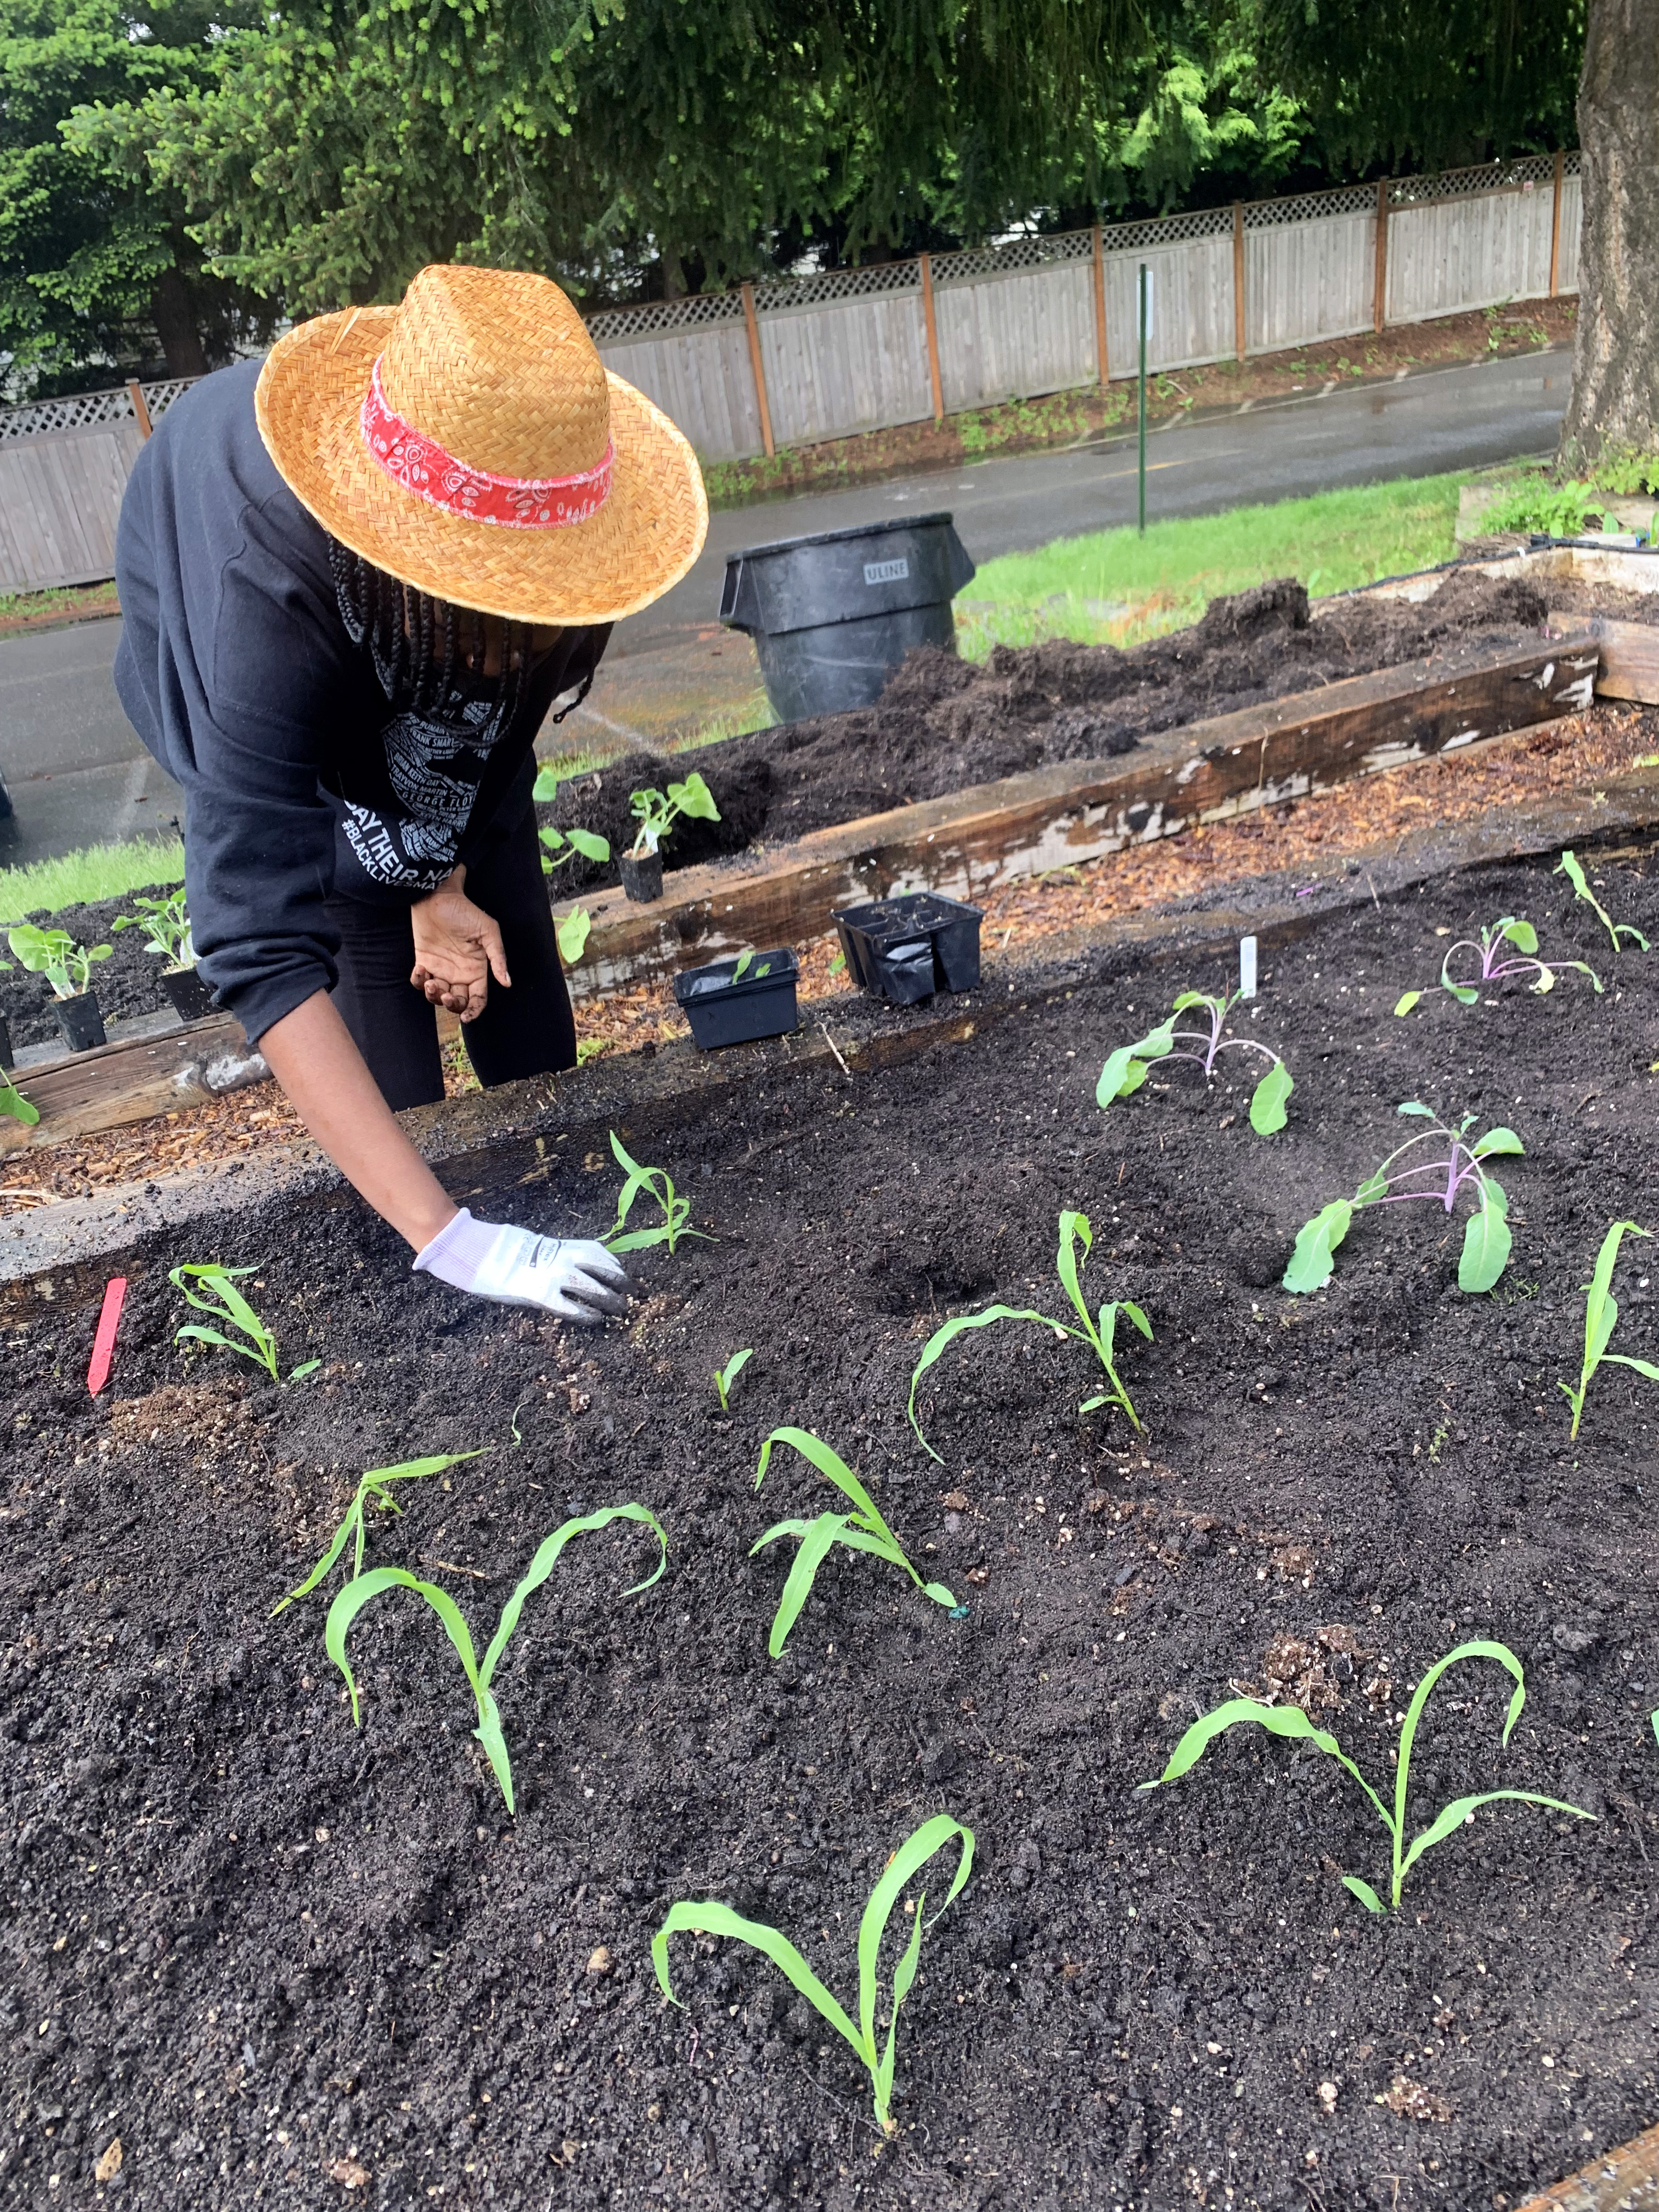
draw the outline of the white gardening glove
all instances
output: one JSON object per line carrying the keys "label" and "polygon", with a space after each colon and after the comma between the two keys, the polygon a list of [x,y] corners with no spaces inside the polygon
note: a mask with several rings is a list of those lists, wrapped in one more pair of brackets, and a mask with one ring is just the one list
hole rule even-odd
{"label": "white gardening glove", "polygon": [[498,1303],[541,1309],[563,1320],[598,1327],[606,1316],[623,1316],[631,1284],[626,1271],[602,1243],[592,1240],[562,1240],[540,1236],[524,1228],[477,1221],[462,1207],[447,1226],[415,1257],[413,1270],[429,1273],[458,1290]]}

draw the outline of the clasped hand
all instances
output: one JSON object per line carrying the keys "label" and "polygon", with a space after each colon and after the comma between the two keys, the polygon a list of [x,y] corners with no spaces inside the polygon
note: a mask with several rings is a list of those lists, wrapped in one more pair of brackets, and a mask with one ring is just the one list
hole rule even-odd
{"label": "clasped hand", "polygon": [[490,976],[504,988],[511,988],[501,932],[495,921],[465,896],[465,867],[458,867],[434,892],[415,902],[411,913],[415,958],[410,981],[433,1006],[441,1005],[458,1014],[464,1023],[475,1019],[485,1008]]}

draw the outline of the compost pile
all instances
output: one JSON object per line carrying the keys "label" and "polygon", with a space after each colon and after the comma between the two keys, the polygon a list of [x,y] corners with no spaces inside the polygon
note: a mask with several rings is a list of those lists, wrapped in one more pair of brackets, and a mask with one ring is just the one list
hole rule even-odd
{"label": "compost pile", "polygon": [[[8,1431],[0,1568],[0,1871],[8,1900],[0,2197],[81,2204],[118,2138],[129,2203],[183,2212],[265,2203],[590,2208],[1123,2207],[1460,2212],[1522,2200],[1652,2120],[1659,2002],[1652,1707],[1659,1704],[1652,1472],[1659,1390],[1628,1369],[1601,1369],[1575,1443],[1556,1377],[1577,1378],[1590,1266],[1610,1219],[1653,1215],[1659,956],[1620,953],[1559,876],[1518,866],[1329,919],[1263,959],[1263,998],[1232,1025],[1282,1053],[1297,1082],[1281,1134],[1252,1133],[1249,1084],[1170,1065],[1103,1112],[1099,1069],[1221,963],[1097,957],[975,994],[973,1040],[852,1079],[829,1063],[641,1109],[623,1133],[636,1159],[667,1168],[708,1240],[639,1254],[634,1320],[592,1336],[469,1302],[410,1271],[401,1241],[352,1205],[303,1196],[150,1237],[119,1261],[131,1285],[111,1389],[92,1403],[82,1379],[101,1277],[10,1299],[0,1351]],[[673,1937],[674,2011],[653,1978],[650,1942],[676,1900],[712,1899],[781,1929],[850,2006],[862,1907],[903,1838],[944,1812],[975,1832],[972,1879],[928,1931],[898,2027],[890,2146],[853,2053],[764,1960],[730,1938]],[[493,1683],[518,1795],[512,1818],[473,1735],[475,1704],[444,1626],[407,1586],[376,1596],[350,1631],[361,1728],[323,1634],[352,1559],[272,1618],[330,1541],[367,1468],[484,1448],[368,1509],[365,1560],[441,1583],[483,1648],[519,1577],[565,1516],[637,1500],[667,1529],[666,1573],[649,1531],[625,1522],[576,1539],[528,1604]],[[1400,1910],[1373,1918],[1338,1875],[1387,1887],[1388,1843],[1366,1797],[1332,1758],[1237,1727],[1180,1781],[1146,1794],[1190,1722],[1246,1686],[1328,1727],[1388,1802],[1405,1704],[1436,1659],[1473,1638],[1500,1638],[1525,1663],[1527,1703],[1504,1747],[1508,1676],[1488,1659],[1457,1666],[1431,1700],[1413,1752],[1411,1829],[1466,1792],[1542,1791],[1601,1817],[1486,1806],[1412,1868]],[[1410,1133],[1404,1099],[1514,1127],[1526,1152],[1499,1159],[1515,1247],[1490,1296],[1456,1288],[1465,1207],[1375,1206],[1355,1217],[1325,1291],[1292,1298],[1275,1288],[1298,1227]],[[918,1571],[959,1601],[947,1610],[881,1559],[836,1548],[778,1659],[767,1643],[796,1540],[752,1551],[770,1522],[845,1503],[785,1446],[755,1495],[761,1441],[793,1422],[855,1464]],[[1068,1317],[1054,1263],[1060,1209],[1091,1217],[1086,1297],[1139,1301],[1152,1340],[1119,1321],[1117,1364],[1146,1431],[1079,1404],[1102,1380],[1088,1346],[1015,1320],[959,1336],[917,1393],[932,1461],[905,1419],[912,1369],[944,1315],[992,1301]],[[591,1235],[613,1214],[619,1178],[601,1128],[548,1118],[541,1164],[477,1163],[475,1212]],[[253,1269],[241,1285],[307,1382],[276,1387],[224,1350],[179,1351],[170,1266],[212,1259]],[[1498,915],[1529,916],[1545,956],[1586,960],[1544,998],[1506,983],[1468,1009],[1432,988],[1449,945]],[[1613,1348],[1659,1353],[1648,1245],[1626,1244]],[[1614,866],[1595,872],[1610,914],[1659,938],[1659,886]],[[938,1911],[955,1863],[948,1853],[904,1890]],[[723,1414],[711,1376],[751,1346]],[[915,1923],[896,1902],[884,1974]]]}
{"label": "compost pile", "polygon": [[[722,819],[679,824],[663,852],[671,870],[1060,762],[1121,755],[1149,735],[1474,641],[1521,641],[1545,623],[1546,599],[1523,580],[1456,571],[1420,605],[1360,596],[1333,601],[1311,617],[1305,587],[1288,578],[1212,601],[1198,623],[1127,650],[1053,640],[1026,649],[997,647],[981,665],[927,647],[913,653],[875,708],[773,728],[699,749],[684,761],[705,775]],[[619,852],[633,837],[629,793],[684,769],[636,752],[562,786],[544,819],[596,831]],[[559,872],[559,895],[617,878],[614,866],[580,863]]]}

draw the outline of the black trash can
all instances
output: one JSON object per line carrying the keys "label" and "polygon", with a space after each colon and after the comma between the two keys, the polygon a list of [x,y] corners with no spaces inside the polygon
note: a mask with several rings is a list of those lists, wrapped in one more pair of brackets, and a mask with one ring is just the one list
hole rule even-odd
{"label": "black trash can", "polygon": [[976,574],[947,514],[934,514],[750,548],[729,557],[720,611],[721,623],[752,635],[773,712],[785,723],[872,704],[911,648],[925,645],[955,651],[952,597]]}

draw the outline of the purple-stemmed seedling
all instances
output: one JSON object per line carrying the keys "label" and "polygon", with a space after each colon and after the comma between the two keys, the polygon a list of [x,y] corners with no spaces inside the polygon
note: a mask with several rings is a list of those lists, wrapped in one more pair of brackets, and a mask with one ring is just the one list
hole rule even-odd
{"label": "purple-stemmed seedling", "polygon": [[[1505,917],[1480,929],[1479,940],[1460,940],[1449,948],[1443,963],[1440,987],[1465,1006],[1476,1004],[1483,988],[1517,976],[1530,976],[1529,988],[1538,995],[1552,990],[1559,974],[1571,969],[1589,977],[1597,995],[1603,992],[1603,983],[1588,964],[1577,959],[1548,963],[1537,958],[1538,939],[1533,926],[1522,918]],[[1457,981],[1452,975],[1453,963],[1464,951],[1475,955],[1479,971]],[[1408,1015],[1425,994],[1420,989],[1404,994],[1393,1010],[1397,1016]]]}
{"label": "purple-stemmed seedling", "polygon": [[[1301,1229],[1282,1284],[1288,1291],[1304,1294],[1322,1288],[1333,1273],[1334,1251],[1345,1237],[1356,1212],[1368,1206],[1428,1200],[1439,1203],[1449,1215],[1454,1211],[1460,1192],[1468,1188],[1475,1197],[1475,1210],[1468,1219],[1458,1271],[1459,1288],[1468,1294],[1489,1291],[1501,1276],[1510,1250],[1506,1194],[1484,1165],[1493,1156],[1522,1154],[1521,1139],[1508,1127],[1495,1127],[1470,1144],[1466,1134],[1477,1117],[1467,1115],[1455,1130],[1441,1122],[1426,1104],[1407,1101],[1396,1109],[1401,1115],[1425,1117],[1431,1126],[1391,1153],[1350,1198],[1331,1201]],[[1421,1146],[1436,1147],[1426,1157],[1402,1164]]]}
{"label": "purple-stemmed seedling", "polygon": [[[1114,1051],[1106,1062],[1097,1085],[1097,1103],[1103,1109],[1139,1089],[1155,1060],[1187,1060],[1200,1065],[1207,1081],[1212,1078],[1218,1055],[1231,1049],[1256,1054],[1269,1063],[1256,1085],[1249,1108],[1249,1121],[1258,1135],[1273,1133],[1285,1127],[1285,1106],[1295,1085],[1284,1060],[1271,1047],[1253,1038],[1223,1036],[1226,1016],[1241,994],[1232,993],[1216,996],[1189,991],[1176,997],[1170,1017],[1139,1041]],[[1209,1033],[1176,1029],[1176,1018],[1195,1007],[1209,1013]]]}

